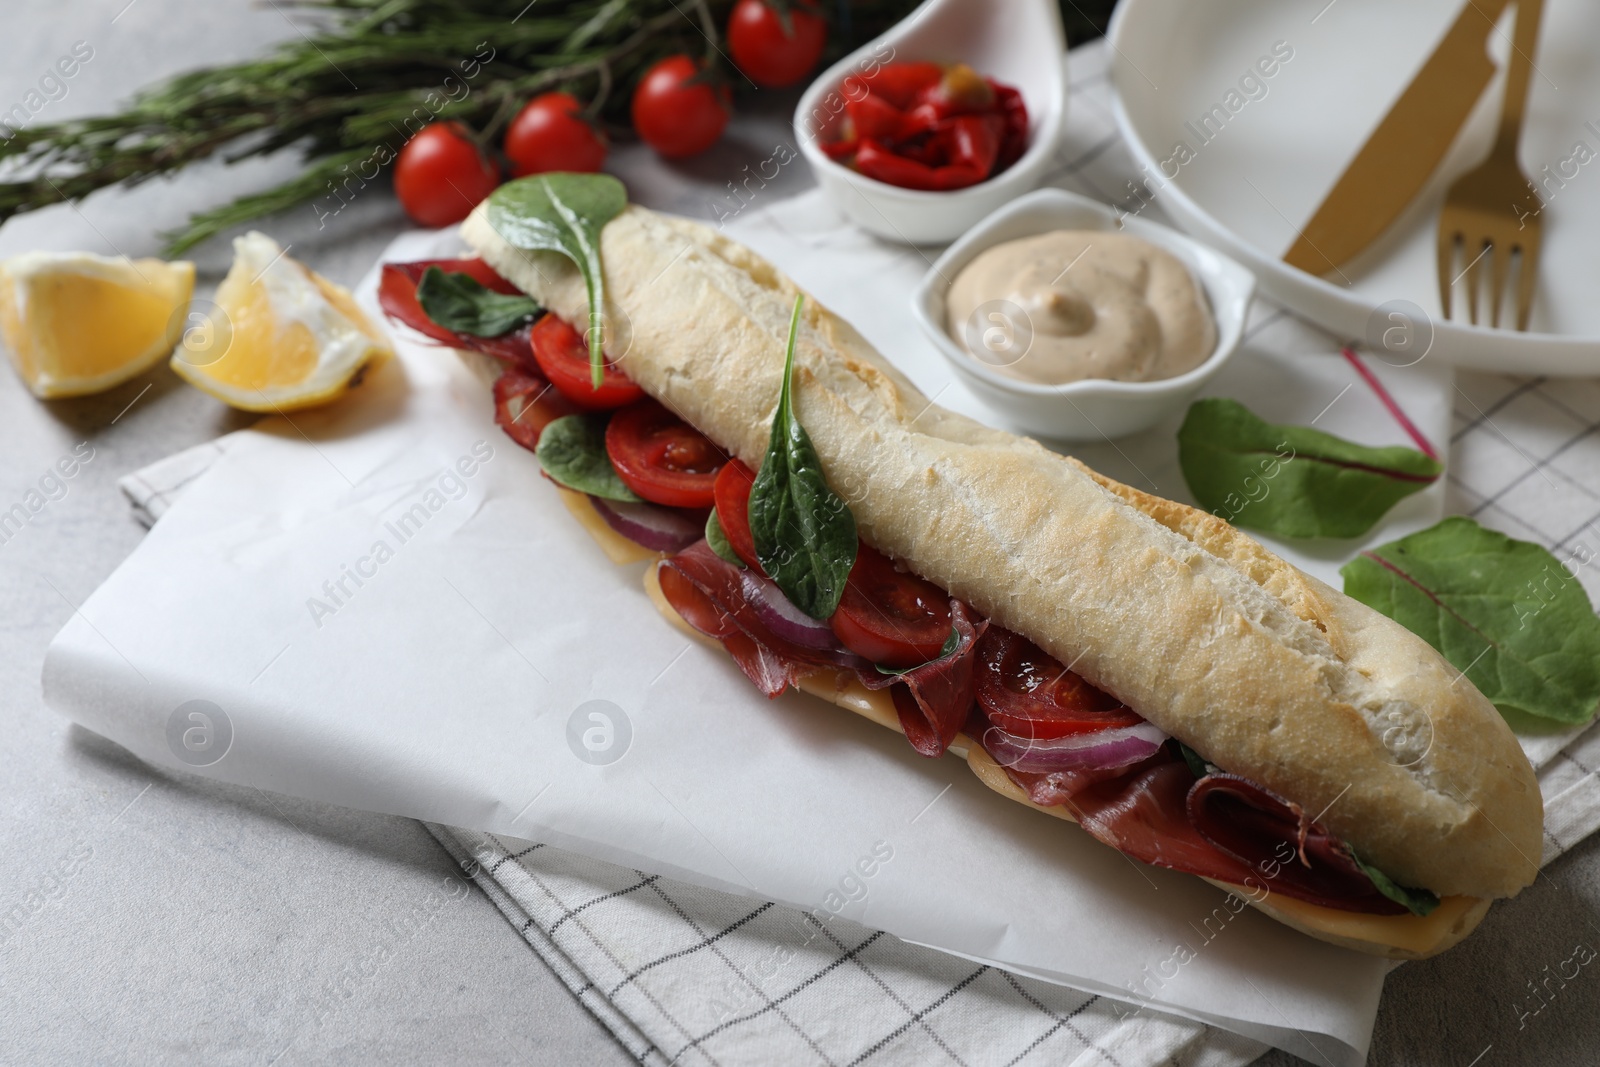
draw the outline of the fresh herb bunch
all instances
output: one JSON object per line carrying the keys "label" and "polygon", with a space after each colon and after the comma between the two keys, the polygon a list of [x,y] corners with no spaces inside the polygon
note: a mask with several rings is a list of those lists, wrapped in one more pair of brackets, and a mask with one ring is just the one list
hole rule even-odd
{"label": "fresh herb bunch", "polygon": [[[143,91],[117,114],[25,127],[0,144],[0,163],[12,181],[0,182],[0,220],[119,184],[132,185],[218,155],[231,162],[297,147],[307,157],[304,173],[282,185],[192,217],[187,226],[168,235],[168,254],[177,254],[230,227],[363,185],[388,165],[420,123],[459,120],[489,145],[522,104],[539,92],[563,89],[588,102],[592,118],[615,125],[625,121],[632,86],[648,65],[676,51],[704,56],[739,91],[743,80],[727,70],[719,35],[735,0],[436,0],[284,0],[310,14],[305,31],[256,61],[187,72]],[[825,62],[881,32],[915,7],[915,0],[835,0],[821,4],[832,23]],[[1061,0],[1072,41],[1093,35],[1110,4]]]}

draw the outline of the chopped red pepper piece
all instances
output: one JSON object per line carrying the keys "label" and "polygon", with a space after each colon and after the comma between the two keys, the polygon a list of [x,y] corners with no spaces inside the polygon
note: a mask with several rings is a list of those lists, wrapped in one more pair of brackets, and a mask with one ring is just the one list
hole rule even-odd
{"label": "chopped red pepper piece", "polygon": [[983,77],[963,64],[944,69],[935,63],[891,63],[869,75],[853,76],[845,81],[846,114],[833,140],[821,146],[831,159],[852,167],[867,177],[905,188],[944,192],[977,184],[1016,162],[1027,149],[1028,117],[1022,98],[1015,89]]}
{"label": "chopped red pepper piece", "polygon": [[944,76],[944,68],[933,62],[888,63],[871,74],[850,77],[844,82],[843,91],[848,99],[857,99],[864,91],[879,94],[889,103],[902,110],[908,109],[919,100],[921,94],[939,83]]}
{"label": "chopped red pepper piece", "polygon": [[860,99],[848,102],[846,108],[856,138],[891,139],[902,136],[902,124],[907,115],[880,95],[869,93]]}

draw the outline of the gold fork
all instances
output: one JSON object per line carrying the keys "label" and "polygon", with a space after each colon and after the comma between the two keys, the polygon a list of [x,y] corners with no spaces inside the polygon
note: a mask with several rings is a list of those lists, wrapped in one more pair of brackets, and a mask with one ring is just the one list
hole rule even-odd
{"label": "gold fork", "polygon": [[[1517,0],[1514,31],[1497,138],[1486,160],[1452,184],[1441,213],[1437,238],[1437,266],[1441,305],[1446,318],[1450,318],[1453,283],[1465,275],[1469,318],[1474,325],[1479,324],[1478,305],[1483,259],[1490,258],[1489,326],[1497,328],[1513,252],[1519,253],[1516,305],[1517,330],[1526,331],[1534,293],[1540,244],[1542,205],[1518,162],[1518,146],[1532,67],[1532,56],[1537,46],[1543,0]],[[1458,245],[1467,263],[1460,274],[1453,273]]]}

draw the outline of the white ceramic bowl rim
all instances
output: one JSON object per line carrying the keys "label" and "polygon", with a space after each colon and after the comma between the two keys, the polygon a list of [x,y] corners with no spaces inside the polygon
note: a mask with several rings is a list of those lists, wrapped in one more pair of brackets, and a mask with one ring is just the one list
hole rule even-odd
{"label": "white ceramic bowl rim", "polygon": [[1242,340],[1243,321],[1227,324],[1215,306],[1216,301],[1204,271],[1196,269],[1195,259],[1214,271],[1230,275],[1249,292],[1254,290],[1255,276],[1243,266],[1171,227],[1134,217],[1122,220],[1122,227],[1181,257],[1206,296],[1219,331],[1215,350],[1201,364],[1178,376],[1139,383],[1092,377],[1058,385],[1034,383],[1004,375],[983,363],[948,335],[946,324],[930,315],[930,298],[943,296],[950,286],[950,276],[999,241],[990,241],[990,231],[1007,218],[1042,203],[1074,207],[1115,225],[1119,217],[1114,209],[1095,200],[1056,188],[1043,188],[1018,198],[981,221],[940,256],[914,295],[918,316],[934,326],[946,355],[960,359],[963,369],[997,388],[1025,396],[1067,397],[1085,395],[1153,396],[1184,391],[1211,376],[1220,364],[1229,358]]}

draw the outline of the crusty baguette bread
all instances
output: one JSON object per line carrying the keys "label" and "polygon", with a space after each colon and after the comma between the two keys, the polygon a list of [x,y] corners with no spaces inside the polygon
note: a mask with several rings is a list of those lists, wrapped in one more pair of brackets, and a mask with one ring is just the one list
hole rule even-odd
{"label": "crusty baguette bread", "polygon": [[[1531,767],[1494,707],[1424,642],[1392,621],[1296,570],[1218,519],[1109,481],[1027,439],[989,428],[931,404],[847,323],[807,300],[796,353],[795,404],[834,489],[848,502],[865,540],[1039,645],[1226,770],[1251,778],[1297,803],[1395,879],[1442,895],[1509,896],[1531,883],[1541,850],[1542,801]],[[709,228],[633,206],[607,225],[601,236],[609,306],[627,372],[643,388],[753,467],[760,464],[774,413],[795,286],[770,264]],[[494,233],[482,206],[463,224],[463,237],[498,271],[569,321],[585,321],[588,306],[580,274],[561,256],[517,250]]]}

